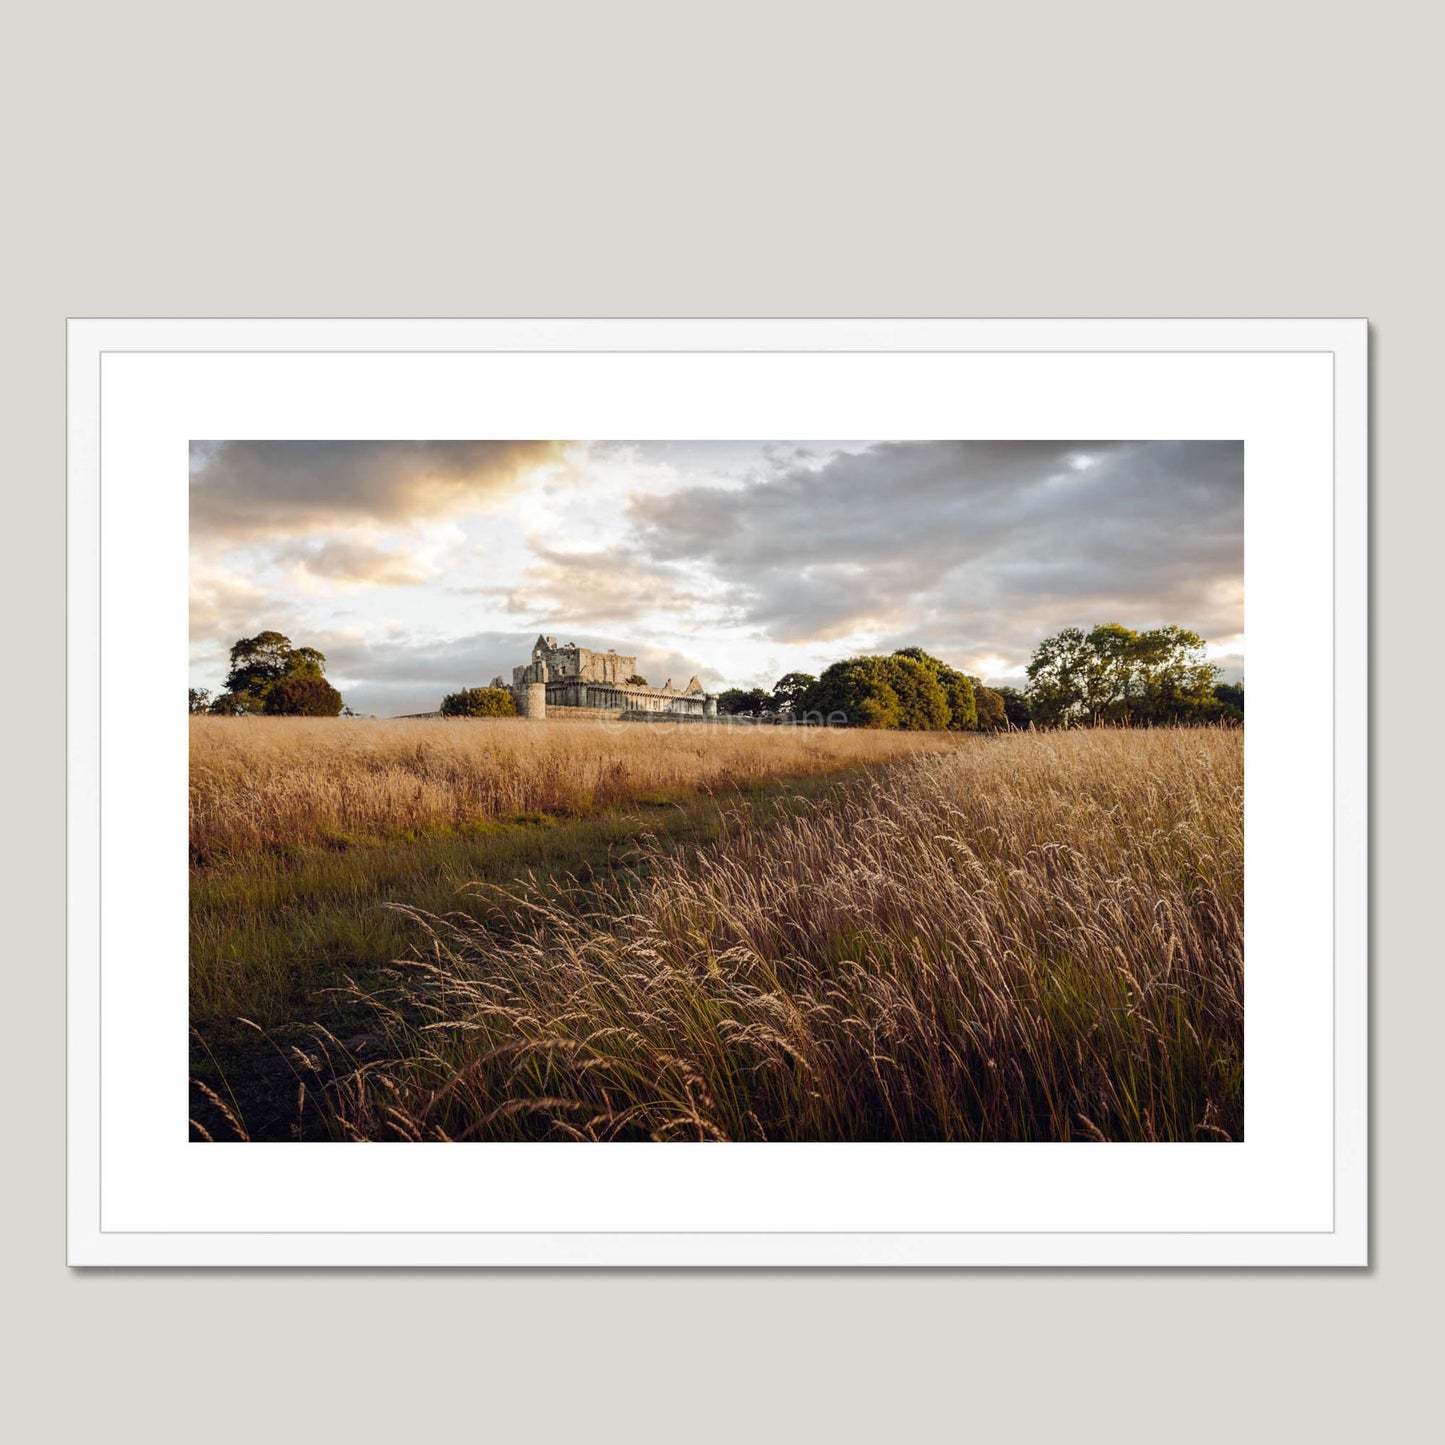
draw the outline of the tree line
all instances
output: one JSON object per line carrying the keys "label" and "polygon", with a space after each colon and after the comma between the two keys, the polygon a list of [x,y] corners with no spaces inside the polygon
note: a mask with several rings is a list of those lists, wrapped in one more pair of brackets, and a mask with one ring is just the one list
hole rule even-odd
{"label": "tree line", "polygon": [[915,646],[886,655],[852,657],[833,664],[819,676],[797,672],[786,673],[771,690],[730,688],[719,694],[719,713],[731,716],[749,716],[817,725],[919,730],[975,730],[1007,725],[1004,699],[995,691]]}
{"label": "tree line", "polygon": [[844,659],[829,666],[820,676],[791,671],[770,690],[730,688],[719,694],[719,713],[785,722],[892,729],[975,731],[1089,725],[1153,725],[1243,721],[1244,685],[1219,683],[1219,668],[1208,660],[1203,638],[1175,625],[1140,632],[1110,622],[1086,631],[1071,627],[1039,643],[1028,666],[1026,688],[989,687],[917,647]]}
{"label": "tree line", "polygon": [[[789,671],[770,690],[730,688],[718,694],[721,715],[817,725],[916,730],[993,731],[1024,728],[1108,725],[1141,726],[1244,721],[1244,684],[1223,684],[1200,635],[1174,625],[1139,631],[1109,622],[1090,629],[1067,628],[1039,643],[1027,667],[1025,689],[988,686],[917,647],[839,660],[817,675]],[[265,715],[334,717],[347,712],[341,694],[325,679],[325,655],[272,630],[235,643],[223,693],[213,699],[207,689],[189,689],[189,712],[226,716]],[[516,715],[508,688],[467,688],[444,697],[440,712],[448,717],[491,717]]]}

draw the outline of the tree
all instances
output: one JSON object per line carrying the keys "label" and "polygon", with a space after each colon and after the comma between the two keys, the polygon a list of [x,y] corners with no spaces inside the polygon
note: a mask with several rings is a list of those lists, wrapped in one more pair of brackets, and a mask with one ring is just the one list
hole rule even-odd
{"label": "tree", "polygon": [[1007,727],[1008,722],[1004,697],[997,691],[982,684],[973,678],[978,728],[984,731],[999,731]]}
{"label": "tree", "polygon": [[1084,709],[1093,721],[1129,722],[1138,685],[1137,668],[1141,635],[1116,623],[1097,625],[1086,636],[1088,656],[1082,671]]}
{"label": "tree", "polygon": [[788,672],[774,684],[770,700],[771,708],[777,713],[789,716],[797,716],[801,710],[799,704],[809,689],[817,682],[817,678],[809,674],[798,672]]}
{"label": "tree", "polygon": [[323,675],[326,661],[324,654],[313,648],[302,647],[292,650],[289,660],[290,665],[289,670],[291,674]]}
{"label": "tree", "polygon": [[859,657],[839,661],[826,668],[816,681],[806,689],[799,702],[803,716],[831,725],[837,720],[850,727],[896,728],[901,724],[902,710],[899,698],[879,669],[880,658]]}
{"label": "tree", "polygon": [[895,654],[888,658],[879,659],[881,673],[898,698],[901,709],[900,727],[911,730],[940,730],[957,726],[972,726],[972,690],[965,677],[950,670],[906,655]]}
{"label": "tree", "polygon": [[193,715],[206,713],[210,706],[211,694],[209,689],[203,689],[189,688],[188,693],[188,712]]}
{"label": "tree", "polygon": [[803,714],[827,720],[841,716],[847,726],[893,729],[939,730],[950,726],[953,717],[948,694],[935,669],[909,652],[885,656],[866,656],[847,659],[831,665],[803,694],[798,704]]}
{"label": "tree", "polygon": [[264,631],[253,637],[239,639],[230,650],[231,667],[224,684],[226,692],[263,698],[271,688],[291,671],[294,652],[290,639],[276,631]]}
{"label": "tree", "polygon": [[[326,658],[319,650],[309,647],[294,647],[288,637],[276,631],[264,631],[253,637],[239,639],[230,650],[230,670],[225,680],[226,691],[210,705],[210,712],[221,715],[242,715],[262,713],[278,715],[337,716],[344,706],[339,694],[324,678]],[[284,688],[274,705],[271,695]]]}
{"label": "tree", "polygon": [[1205,721],[1219,717],[1222,710],[1214,691],[1220,669],[1208,660],[1206,642],[1193,631],[1170,625],[1139,634],[1133,650],[1135,692],[1131,699],[1131,714],[1127,719],[1160,724]]}
{"label": "tree", "polygon": [[742,689],[738,688],[731,688],[723,691],[718,695],[718,709],[720,714],[738,716],[760,716],[768,709],[769,695],[761,688]]}
{"label": "tree", "polygon": [[262,705],[262,711],[269,716],[337,717],[344,707],[341,694],[322,677],[301,673],[280,678],[268,691]]}
{"label": "tree", "polygon": [[448,717],[500,717],[517,715],[512,693],[506,688],[486,687],[467,689],[448,695],[443,699],[440,710],[442,715]]}
{"label": "tree", "polygon": [[979,725],[976,690],[973,680],[967,675],[943,666],[936,675],[944,690],[949,712],[949,720],[946,726],[953,731],[975,730]]}
{"label": "tree", "polygon": [[1111,723],[1129,725],[1174,723],[1205,720],[1220,715],[1221,707],[1213,692],[1219,669],[1208,661],[1205,642],[1196,634],[1172,624],[1140,633],[1113,623],[1096,626],[1088,633],[1071,627],[1041,642],[1028,666],[1028,701],[1034,720],[1045,726]]}
{"label": "tree", "polygon": [[974,680],[916,646],[895,651],[894,657],[910,659],[929,669],[943,688],[949,715],[943,726],[955,731],[972,730],[978,727]]}
{"label": "tree", "polygon": [[639,674],[635,673],[626,678],[627,685],[644,687],[649,685],[646,678]]}
{"label": "tree", "polygon": [[1029,701],[1033,719],[1044,726],[1060,726],[1086,719],[1087,670],[1091,654],[1085,635],[1079,628],[1067,628],[1039,644],[1027,668]]}

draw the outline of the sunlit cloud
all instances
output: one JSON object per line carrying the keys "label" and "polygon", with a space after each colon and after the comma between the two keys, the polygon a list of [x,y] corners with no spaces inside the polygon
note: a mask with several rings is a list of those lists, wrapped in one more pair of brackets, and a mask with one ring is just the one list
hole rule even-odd
{"label": "sunlit cloud", "polygon": [[232,543],[264,535],[305,533],[366,522],[409,523],[426,516],[448,515],[478,508],[513,485],[532,468],[563,459],[567,445],[549,441],[204,441],[191,444],[191,537]]}
{"label": "sunlit cloud", "polygon": [[311,583],[320,584],[323,589],[380,586],[387,587],[416,585],[435,576],[438,570],[418,556],[401,549],[385,548],[352,541],[308,541],[287,544],[273,551],[272,561],[279,566],[288,567]]}

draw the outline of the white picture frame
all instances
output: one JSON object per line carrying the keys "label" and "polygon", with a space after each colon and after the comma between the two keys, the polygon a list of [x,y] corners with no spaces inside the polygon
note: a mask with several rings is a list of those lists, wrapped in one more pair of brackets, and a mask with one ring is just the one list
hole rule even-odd
{"label": "white picture frame", "polygon": [[[85,320],[69,323],[68,1255],[71,1265],[787,1265],[792,1266],[1367,1265],[1367,720],[1358,685],[1367,664],[1367,324],[1361,320]],[[185,670],[186,446],[201,437],[780,437],[1225,437],[1244,440],[1251,705],[1246,747],[1246,1138],[1238,1144],[1075,1147],[1051,1144],[419,1145],[377,1150],[296,1143],[211,1150],[186,1143],[185,735],[171,687],[138,697],[120,686],[135,629]],[[1295,700],[1332,696],[1329,718],[1302,723]]]}

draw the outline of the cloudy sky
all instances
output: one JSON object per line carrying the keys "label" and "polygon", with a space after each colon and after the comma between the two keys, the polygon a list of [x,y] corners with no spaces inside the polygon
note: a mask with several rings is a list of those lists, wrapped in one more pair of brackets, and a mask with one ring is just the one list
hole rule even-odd
{"label": "cloudy sky", "polygon": [[542,631],[582,645],[636,654],[650,683],[684,685],[695,672],[707,687],[770,685],[785,671],[817,672],[841,656],[917,644],[989,682],[1018,682],[1036,642],[1063,627],[1113,621],[1140,628],[1171,621],[1201,632],[1231,680],[1243,675],[1243,446],[1233,442],[470,442],[222,441],[191,444],[191,684],[219,691],[232,641],[270,627],[327,654],[329,675],[354,710],[385,716],[436,709],[444,693],[508,675]]}

